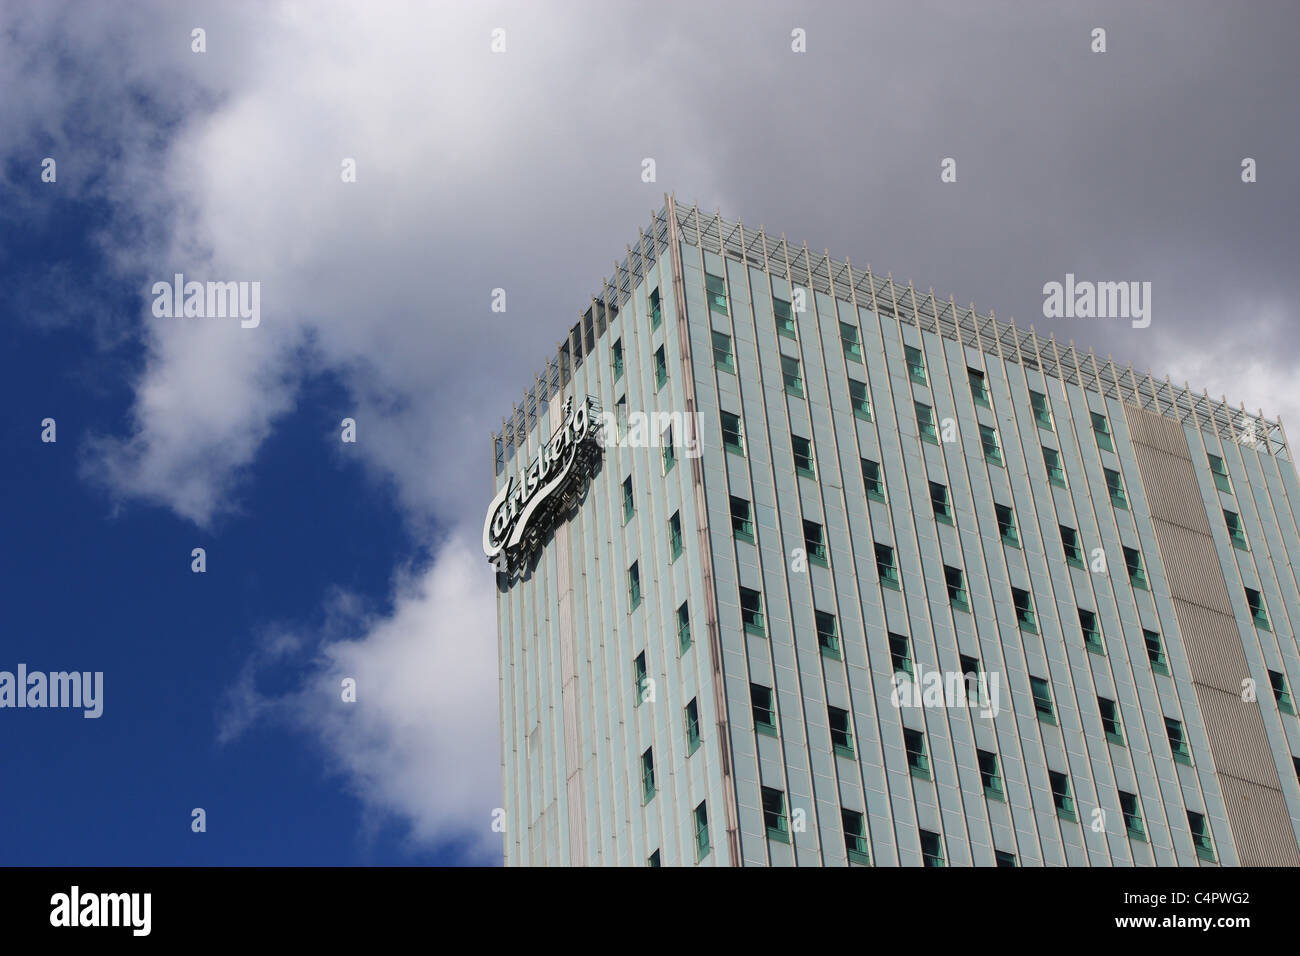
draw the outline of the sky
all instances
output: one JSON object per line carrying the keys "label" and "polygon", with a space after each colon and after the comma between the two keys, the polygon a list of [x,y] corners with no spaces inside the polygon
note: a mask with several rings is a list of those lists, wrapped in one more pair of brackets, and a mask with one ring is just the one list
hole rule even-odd
{"label": "sky", "polygon": [[[502,838],[490,826],[501,796],[493,577],[477,543],[492,484],[490,436],[668,194],[977,308],[1289,423],[1299,419],[1296,235],[1300,8],[1284,2],[1007,3],[987,2],[73,3],[0,0],[0,493],[0,670],[103,672],[102,710],[0,709],[0,865],[499,864]],[[1044,286],[1070,274],[1081,280],[1151,282],[1150,326],[1112,319],[1044,318]],[[154,282],[187,279],[260,283],[259,321],[155,315]]]}

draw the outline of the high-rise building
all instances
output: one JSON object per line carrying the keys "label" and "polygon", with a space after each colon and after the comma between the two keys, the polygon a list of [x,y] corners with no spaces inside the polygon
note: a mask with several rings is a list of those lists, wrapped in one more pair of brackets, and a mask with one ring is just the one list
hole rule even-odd
{"label": "high-rise building", "polygon": [[506,863],[620,865],[1212,865],[1300,863],[1300,729],[1296,714],[1300,486],[1281,425],[1080,351],[668,199],[494,438],[495,487],[483,544],[497,566]]}

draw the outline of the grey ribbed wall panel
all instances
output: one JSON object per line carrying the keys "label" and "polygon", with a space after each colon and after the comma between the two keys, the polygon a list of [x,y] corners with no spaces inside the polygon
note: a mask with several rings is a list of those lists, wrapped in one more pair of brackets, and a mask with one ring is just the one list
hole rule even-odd
{"label": "grey ribbed wall panel", "polygon": [[1236,696],[1240,694],[1243,679],[1250,677],[1243,654],[1222,653],[1223,648],[1239,642],[1239,633],[1236,621],[1232,616],[1189,602],[1177,600],[1175,604],[1176,615],[1180,623],[1191,668],[1200,683]]}
{"label": "grey ribbed wall panel", "polygon": [[[1197,533],[1183,526],[1156,519],[1154,525],[1172,597],[1224,613],[1231,613],[1226,585],[1213,540],[1208,533]],[[1239,640],[1234,636],[1235,655],[1245,663]],[[1198,493],[1194,501],[1196,507],[1204,516],[1204,508]],[[1137,456],[1141,469],[1143,456],[1140,445]],[[1185,464],[1190,473],[1191,467],[1190,460]],[[1148,497],[1157,492],[1148,491]]]}
{"label": "grey ribbed wall panel", "polygon": [[1223,794],[1234,837],[1242,862],[1249,865],[1293,866],[1300,862],[1282,791],[1226,776],[1221,778]]}
{"label": "grey ribbed wall panel", "polygon": [[1153,514],[1153,525],[1194,686],[1238,858],[1243,865],[1300,865],[1300,855],[1258,703],[1241,700],[1240,680],[1250,672],[1228,595],[1227,586],[1183,429],[1178,423],[1127,404],[1124,409],[1146,498]]}
{"label": "grey ribbed wall panel", "polygon": [[[1142,481],[1148,492],[1147,499],[1152,517],[1190,529],[1204,535],[1211,534],[1208,519],[1203,507],[1194,471],[1190,468],[1188,458],[1172,455],[1153,446],[1140,445]],[[1197,506],[1193,509],[1184,506],[1188,502],[1195,502]]]}
{"label": "grey ribbed wall panel", "polygon": [[[1179,422],[1147,412],[1125,403],[1124,408],[1131,436],[1135,444],[1158,450],[1177,458],[1190,460],[1186,439]],[[1146,482],[1146,469],[1143,473],[1144,485]]]}
{"label": "grey ribbed wall panel", "polygon": [[[1197,695],[1214,756],[1217,772],[1278,790],[1280,799],[1280,786],[1259,707],[1255,701],[1243,702],[1239,693],[1235,694],[1198,684]],[[1290,831],[1289,816],[1283,811],[1286,830]]]}

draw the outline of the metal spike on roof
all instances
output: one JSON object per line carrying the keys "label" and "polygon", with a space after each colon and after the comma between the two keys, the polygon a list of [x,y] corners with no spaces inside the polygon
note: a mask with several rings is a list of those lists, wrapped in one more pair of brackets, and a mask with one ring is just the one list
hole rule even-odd
{"label": "metal spike on roof", "polygon": [[[675,220],[682,243],[706,248],[734,261],[749,261],[798,287],[859,303],[950,340],[971,344],[983,352],[1010,362],[1040,366],[1042,373],[1125,403],[1147,408],[1231,440],[1241,427],[1264,437],[1254,446],[1275,454],[1287,454],[1287,441],[1279,419],[1271,421],[1230,407],[1225,396],[1215,402],[1204,388],[1199,397],[1185,385],[1179,390],[1169,379],[1158,385],[1149,372],[1140,384],[1131,363],[1122,370],[1109,355],[1102,367],[1092,349],[1088,349],[1086,366],[1073,339],[1065,355],[1056,350],[1045,356],[1037,344],[1035,327],[1023,333],[1013,321],[998,320],[993,310],[981,315],[973,305],[959,313],[954,304],[940,308],[933,293],[918,302],[911,282],[908,295],[899,298],[891,270],[881,277],[871,272],[830,258],[829,251],[813,265],[806,241],[794,259],[785,233],[777,244],[769,244],[764,226],[756,230],[722,219],[720,211],[702,216],[697,205],[683,205],[672,192],[664,194],[664,206],[652,214],[651,229],[638,231],[643,239],[615,269],[614,278],[607,285],[606,312],[617,313],[668,249],[670,225]],[[554,363],[549,357],[537,400],[556,394],[567,384],[573,370],[566,340],[557,346]],[[498,471],[515,450],[512,431],[503,420],[503,454],[497,459]]]}

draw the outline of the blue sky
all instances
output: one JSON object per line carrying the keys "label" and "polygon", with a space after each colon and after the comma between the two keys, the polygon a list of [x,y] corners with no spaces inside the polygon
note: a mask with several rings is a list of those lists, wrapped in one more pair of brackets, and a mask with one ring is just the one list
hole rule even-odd
{"label": "blue sky", "polygon": [[[7,410],[0,533],[6,641],[3,668],[102,670],[105,674],[104,715],[87,720],[77,711],[7,711],[0,741],[0,763],[9,781],[2,796],[5,863],[90,864],[434,863],[459,860],[456,850],[412,847],[394,821],[364,821],[363,804],[324,767],[319,749],[299,732],[279,725],[221,744],[214,733],[230,706],[230,684],[262,632],[278,623],[311,627],[325,588],[345,588],[383,613],[391,609],[388,591],[390,567],[401,561],[428,561],[428,549],[411,538],[389,496],[368,485],[359,468],[332,455],[323,438],[343,415],[345,396],[328,374],[314,377],[249,470],[241,513],[204,531],[160,507],[112,506],[81,476],[81,452],[88,434],[111,432],[128,413],[132,395],[123,373],[142,360],[140,342],[129,338],[107,353],[90,352],[79,330],[50,331],[11,325],[0,395]],[[95,274],[97,257],[82,245],[79,224],[95,214],[82,203],[74,203],[5,258],[6,274],[22,273],[53,253],[80,273]],[[294,667],[272,666],[258,676],[267,693],[295,683]],[[198,836],[189,829],[192,808],[206,808],[209,831]],[[39,442],[39,421],[56,418],[57,443]],[[207,548],[207,573],[191,573],[191,548]]]}
{"label": "blue sky", "polygon": [[[0,409],[0,669],[104,671],[104,714],[0,709],[0,864],[498,863],[501,845],[490,819],[501,798],[494,595],[477,540],[491,485],[489,437],[667,192],[896,277],[1202,388],[1291,422],[1296,403],[1296,238],[1295,9],[1281,2],[1241,4],[1228,19],[1214,3],[1099,3],[1085,13],[1057,5],[936,3],[828,4],[30,3],[0,0]],[[1151,328],[1042,318],[1042,286],[1065,276],[1153,283]],[[154,317],[150,287],[178,272],[199,280],[261,282],[261,323]],[[1108,53],[1088,50],[1096,25],[1108,29]],[[1258,182],[1242,184],[1240,162],[1258,159]],[[192,548],[206,548],[207,572],[190,572]],[[956,158],[957,182],[941,183],[940,161]],[[356,444],[340,441],[342,418],[357,420]],[[190,832],[193,808],[207,810],[207,833]],[[44,418],[57,420],[57,443],[40,442]],[[357,703],[341,701],[340,681],[357,680]],[[789,49],[794,27],[807,31],[807,53]],[[57,181],[41,182],[44,158],[57,160]],[[493,29],[506,29],[506,52],[491,52]],[[507,311],[490,310],[496,288],[508,291]]]}

